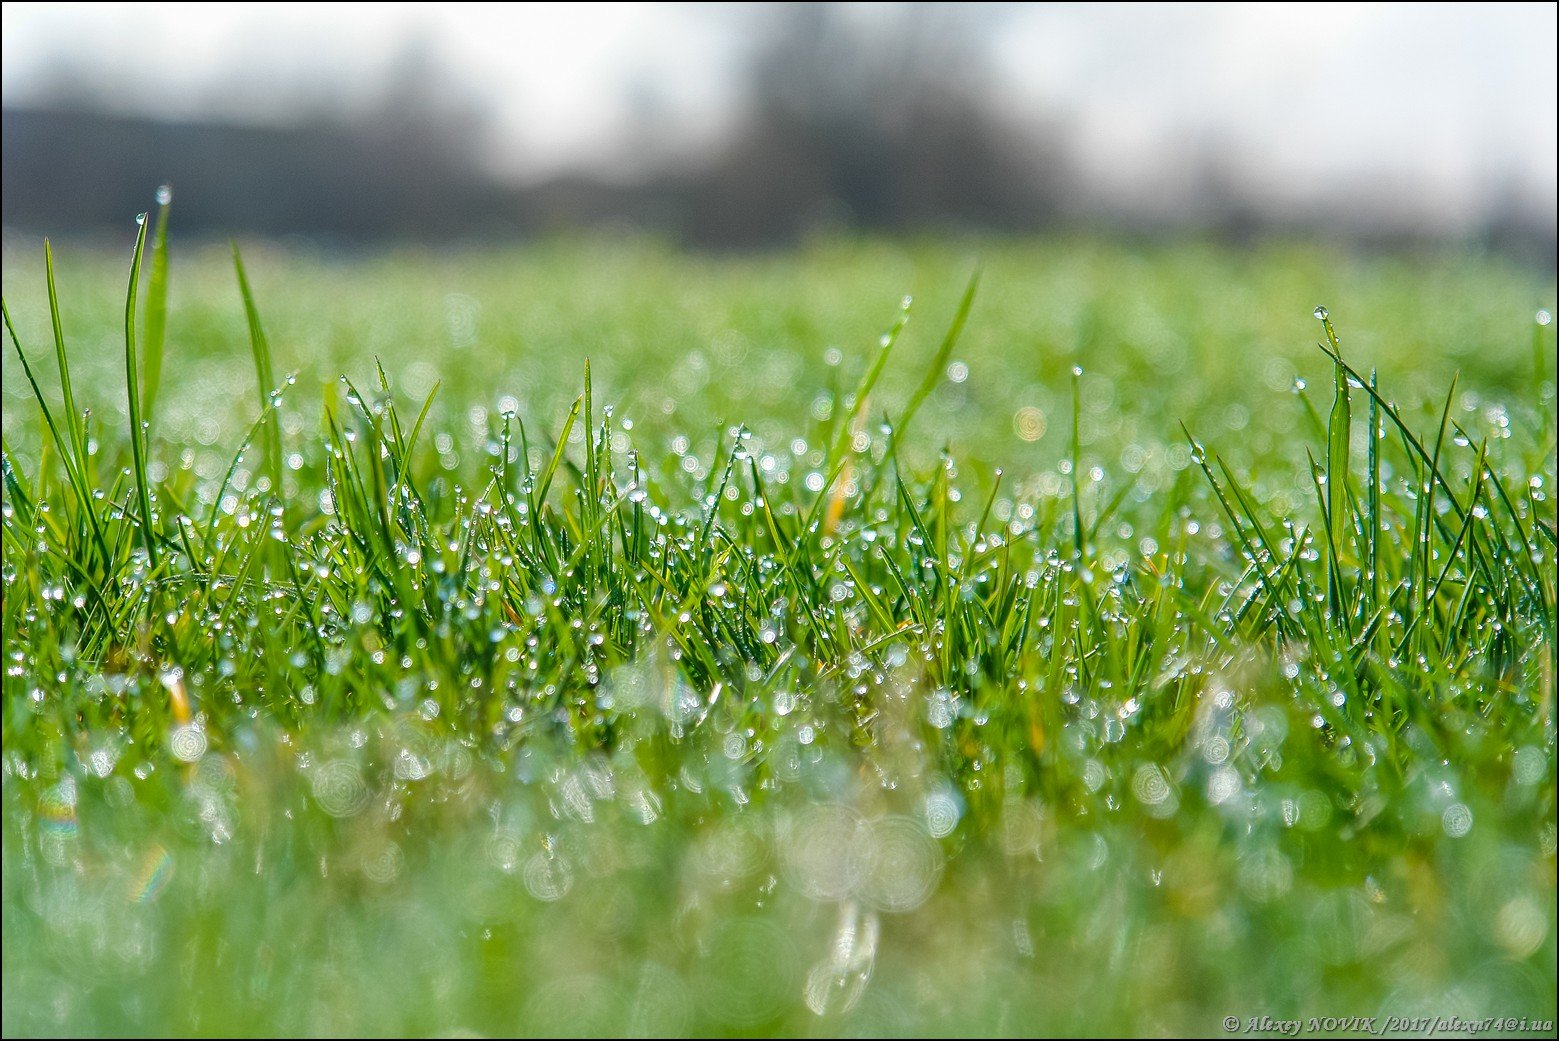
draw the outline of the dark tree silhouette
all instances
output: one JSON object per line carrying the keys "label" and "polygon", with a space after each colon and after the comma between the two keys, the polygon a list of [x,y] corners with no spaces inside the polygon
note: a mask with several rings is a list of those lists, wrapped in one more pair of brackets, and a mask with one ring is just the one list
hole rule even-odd
{"label": "dark tree silhouette", "polygon": [[878,11],[868,22],[832,4],[779,4],[762,11],[747,85],[747,112],[736,136],[703,177],[704,210],[694,215],[693,235],[704,240],[763,241],[788,237],[819,221],[894,230],[931,225],[1026,229],[1044,224],[1056,212],[1062,165],[1056,146],[1039,144],[1033,129],[1012,127],[993,108],[985,49],[997,16],[981,8],[952,4],[919,4]]}

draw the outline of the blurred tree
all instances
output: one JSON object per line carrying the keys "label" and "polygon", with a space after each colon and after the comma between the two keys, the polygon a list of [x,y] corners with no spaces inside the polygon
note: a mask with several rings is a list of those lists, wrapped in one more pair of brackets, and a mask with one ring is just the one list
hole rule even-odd
{"label": "blurred tree", "polygon": [[891,5],[864,11],[841,5],[804,3],[767,6],[754,29],[757,43],[747,76],[747,111],[732,141],[706,172],[700,194],[704,201],[689,230],[699,240],[739,243],[788,238],[818,223],[839,223],[891,230],[928,226],[1027,229],[1045,224],[1057,212],[1063,164],[1057,144],[1039,140],[1038,127],[1017,127],[999,113],[986,50],[1002,16],[987,5],[935,4]]}
{"label": "blurred tree", "polygon": [[77,82],[61,73],[47,105],[4,113],[1,176],[4,225],[51,231],[122,229],[136,212],[150,208],[157,185],[170,182],[176,189],[180,233],[304,234],[323,239],[358,240],[389,236],[411,239],[502,235],[522,226],[522,201],[512,189],[494,183],[480,168],[476,152],[485,123],[481,107],[461,91],[426,45],[411,41],[392,64],[381,98],[365,116],[327,107],[307,109],[293,126],[157,120],[113,112],[109,99],[94,96],[85,78]]}

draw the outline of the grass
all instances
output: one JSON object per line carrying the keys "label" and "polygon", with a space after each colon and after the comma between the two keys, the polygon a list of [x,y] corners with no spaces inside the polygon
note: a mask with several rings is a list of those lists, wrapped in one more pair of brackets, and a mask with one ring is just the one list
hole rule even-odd
{"label": "grass", "polygon": [[[521,254],[337,262],[266,253],[219,296],[215,254],[170,263],[163,209],[142,300],[143,220],[115,334],[102,262],[92,257],[40,300],[7,256],[4,492],[4,1028],[6,1033],[1207,1033],[1228,1017],[1555,1016],[1555,436],[1552,326],[1531,321],[1553,292],[1542,276],[1474,258],[1360,261],[1293,244],[1244,255],[1193,245],[1139,251],[1093,242],[986,244],[982,273],[947,245],[818,244],[791,258],[690,259],[651,243],[550,245]],[[922,279],[920,301],[883,308]]]}

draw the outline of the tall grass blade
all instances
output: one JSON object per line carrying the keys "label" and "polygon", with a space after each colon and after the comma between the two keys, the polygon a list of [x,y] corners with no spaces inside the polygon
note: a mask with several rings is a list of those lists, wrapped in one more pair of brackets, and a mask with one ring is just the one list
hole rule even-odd
{"label": "tall grass blade", "polygon": [[64,405],[66,428],[70,436],[72,458],[81,473],[86,474],[86,440],[82,413],[78,410],[75,400],[58,298],[51,244],[46,238],[44,245],[48,300],[53,337]]}
{"label": "tall grass blade", "polygon": [[960,338],[975,299],[981,276],[981,270],[977,267],[969,279],[953,319],[923,380],[911,398],[897,424],[896,438],[902,438],[906,428],[925,401],[942,380],[951,354]]}
{"label": "tall grass blade", "polygon": [[138,521],[144,547],[152,566],[156,566],[158,557],[153,525],[147,468],[145,437],[142,416],[136,336],[136,317],[140,273],[147,232],[147,213],[138,216],[138,228],[131,267],[125,307],[125,357],[131,445],[139,513]]}
{"label": "tall grass blade", "polygon": [[[879,349],[872,363],[851,394],[849,412],[842,417],[829,456],[831,463],[844,458],[844,451],[852,437],[857,419],[864,413],[873,390],[886,366],[887,362],[909,319],[909,302],[907,297],[891,329],[881,337]],[[826,486],[821,494],[826,495],[828,490]]]}
{"label": "tall grass blade", "polygon": [[[1334,567],[1330,568],[1333,610],[1340,608],[1340,592],[1337,587],[1340,576],[1335,563],[1343,557],[1343,538],[1349,526],[1349,461],[1351,430],[1351,407],[1349,377],[1339,362],[1333,365],[1334,385],[1334,399],[1328,422],[1328,449],[1326,469],[1327,507],[1332,555]],[[1317,308],[1315,313],[1320,320],[1332,352],[1341,357],[1340,343],[1325,308]]]}
{"label": "tall grass blade", "polygon": [[164,186],[157,193],[159,208],[153,240],[152,257],[145,314],[145,336],[143,366],[143,412],[150,421],[155,415],[155,403],[160,384],[165,345],[169,272],[168,241],[168,227],[172,198],[171,188]]}
{"label": "tall grass blade", "polygon": [[1075,551],[1080,561],[1086,553],[1085,532],[1081,515],[1080,426],[1080,382],[1083,369],[1074,366],[1072,373],[1072,417],[1070,447],[1070,456],[1072,492],[1071,502]]}
{"label": "tall grass blade", "polygon": [[[237,243],[233,241],[231,247],[236,275],[245,310],[257,380],[257,393],[262,417],[268,413],[271,402],[271,396],[277,389],[273,373],[271,353]],[[282,474],[280,432],[278,424],[271,418],[264,431],[264,447],[267,471],[270,481],[272,495],[280,496],[282,492]]]}
{"label": "tall grass blade", "polygon": [[0,298],[0,312],[4,325],[54,445],[60,455],[68,478],[75,492],[79,507],[86,517],[105,566],[111,556],[93,505],[93,497],[85,476],[76,464],[76,455],[68,440],[68,433],[60,429],[23,352],[8,309]]}

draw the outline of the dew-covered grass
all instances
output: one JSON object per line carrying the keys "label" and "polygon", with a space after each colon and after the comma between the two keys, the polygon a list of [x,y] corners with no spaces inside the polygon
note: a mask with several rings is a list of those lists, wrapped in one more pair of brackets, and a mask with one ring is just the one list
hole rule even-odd
{"label": "dew-covered grass", "polygon": [[693,257],[647,241],[561,243],[515,251],[343,258],[278,247],[169,256],[154,217],[127,279],[125,257],[6,244],[4,377],[3,1032],[9,1034],[1075,1034],[1223,1032],[1224,1017],[1408,1017],[1553,1019],[1555,1012],[1555,391],[1552,276],[1473,256],[1362,259],[1301,243],[1232,250],[1098,242],[818,243],[779,257]]}

